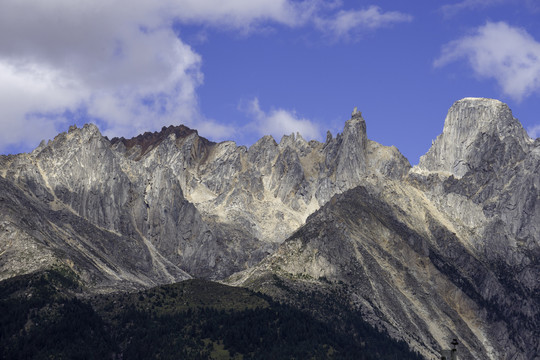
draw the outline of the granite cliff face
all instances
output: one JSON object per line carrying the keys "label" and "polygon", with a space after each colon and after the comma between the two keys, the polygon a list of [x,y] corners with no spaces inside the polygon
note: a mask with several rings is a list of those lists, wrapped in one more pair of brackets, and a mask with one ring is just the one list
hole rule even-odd
{"label": "granite cliff face", "polygon": [[[128,290],[197,277],[218,280],[252,288],[313,312],[318,318],[339,320],[341,308],[357,311],[374,326],[405,342],[428,358],[436,357],[453,337],[460,342],[460,359],[539,359],[540,315],[540,140],[531,140],[506,105],[496,100],[469,98],[456,102],[449,110],[442,133],[413,169],[395,147],[386,147],[367,139],[366,122],[356,110],[340,135],[328,135],[325,143],[304,140],[299,134],[284,136],[279,143],[267,135],[247,149],[232,142],[212,143],[185,126],[163,128],[161,132],[146,133],[131,139],[103,137],[95,126],[74,127],[28,154],[0,157],[0,279],[55,266],[71,266],[90,291]],[[308,294],[335,310],[334,314],[309,303]]]}
{"label": "granite cliff face", "polygon": [[443,132],[417,166],[403,180],[394,180],[384,176],[367,176],[361,185],[335,197],[318,211],[273,254],[256,266],[230,278],[229,282],[266,292],[285,301],[299,304],[303,301],[294,296],[294,292],[337,294],[372,323],[409,344],[428,358],[436,357],[452,338],[459,339],[461,359],[538,359],[540,350],[537,340],[540,335],[540,249],[538,225],[540,221],[540,156],[540,142],[531,140],[505,104],[490,99],[464,99],[456,103],[449,111]]}
{"label": "granite cliff face", "polygon": [[[403,177],[411,166],[395,148],[384,147],[367,139],[364,119],[357,112],[346,124],[343,134],[328,137],[325,143],[304,140],[299,134],[286,136],[278,144],[270,137],[264,137],[248,149],[231,142],[213,143],[199,136],[197,132],[182,126],[165,128],[159,133],[146,133],[132,139],[117,138],[110,140],[102,136],[95,125],[86,125],[81,129],[73,127],[47,144],[43,143],[31,153],[0,157],[1,173],[6,182],[39,204],[42,212],[59,211],[67,212],[112,235],[128,238],[153,256],[148,265],[160,270],[174,268],[174,273],[139,285],[175,281],[190,276],[212,279],[221,279],[235,272],[254,265],[270,253],[296,229],[304,223],[306,218],[335,194],[358,185],[369,173],[382,173],[395,178]],[[29,264],[17,267],[7,265],[9,261],[0,269],[4,278],[36,267]],[[119,243],[112,241],[102,245],[101,251],[120,251]],[[65,224],[53,222],[55,227],[62,229]],[[85,257],[92,258],[96,254],[84,253]],[[56,248],[44,246],[48,253]],[[43,260],[43,266],[50,265],[50,261]],[[6,249],[16,245],[5,244]]]}
{"label": "granite cliff face", "polygon": [[[411,176],[424,180],[429,174],[438,179],[437,187],[432,184],[422,187],[428,195],[438,199],[441,209],[452,216],[454,222],[464,223],[469,228],[474,228],[483,233],[472,245],[491,260],[497,260],[510,265],[529,265],[531,257],[537,257],[536,252],[540,245],[540,207],[538,203],[540,184],[540,139],[530,139],[520,123],[512,115],[507,105],[493,99],[464,99],[456,103],[449,111],[443,132],[437,139],[428,153],[421,158],[418,166],[413,169]],[[457,205],[456,201],[465,203],[468,199],[466,207]],[[524,254],[525,249],[534,252],[529,255]]]}

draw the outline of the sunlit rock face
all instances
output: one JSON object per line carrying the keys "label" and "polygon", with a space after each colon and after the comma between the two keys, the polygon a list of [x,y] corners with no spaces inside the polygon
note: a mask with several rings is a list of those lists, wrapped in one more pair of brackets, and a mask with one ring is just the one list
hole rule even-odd
{"label": "sunlit rock face", "polygon": [[426,179],[421,174],[437,174],[443,180],[440,187],[427,186],[428,193],[439,197],[438,201],[444,211],[470,228],[481,231],[480,241],[476,241],[472,244],[491,260],[498,260],[511,266],[518,265],[526,266],[535,255],[525,255],[524,250],[536,250],[540,244],[540,207],[538,203],[540,183],[539,168],[540,151],[539,140],[530,139],[517,119],[513,117],[507,105],[496,100],[468,98],[455,103],[448,113],[443,132],[435,141],[432,147],[411,173],[419,179]]}
{"label": "sunlit rock face", "polygon": [[454,337],[459,340],[460,359],[536,359],[540,351],[538,337],[540,333],[540,202],[540,142],[531,140],[506,105],[496,100],[467,98],[456,102],[449,111],[443,132],[417,166],[411,169],[405,179],[396,180],[386,176],[369,176],[357,187],[335,196],[318,211],[273,254],[254,267],[231,277],[228,281],[261,290],[287,301],[298,301],[288,289],[310,289],[315,292],[336,293],[378,327],[405,341],[428,358],[436,358]]}
{"label": "sunlit rock face", "polygon": [[300,134],[285,135],[279,142],[267,135],[248,148],[231,142],[213,143],[185,126],[174,126],[128,139],[103,137],[96,126],[73,127],[28,154],[0,156],[0,279],[56,266],[70,266],[90,291],[103,292],[138,289],[197,276],[247,286],[296,305],[298,290],[307,290],[361,312],[366,320],[431,359],[455,337],[460,342],[460,359],[535,359],[540,353],[540,211],[540,140],[531,140],[506,105],[496,100],[468,98],[456,102],[449,110],[442,133],[413,169],[397,149],[368,140],[364,117],[356,110],[339,135],[328,134],[325,143],[304,140]]}
{"label": "sunlit rock face", "polygon": [[456,178],[464,176],[470,170],[477,171],[489,166],[495,170],[503,170],[505,166],[522,158],[531,145],[531,141],[520,123],[513,116],[507,105],[497,100],[481,98],[465,98],[455,103],[450,109],[446,118],[443,133],[436,139],[428,152],[420,158],[418,168],[434,171],[440,171],[450,173]]}
{"label": "sunlit rock face", "polygon": [[[89,124],[80,129],[74,126],[47,144],[43,143],[31,153],[1,157],[2,178],[42,205],[44,211],[66,211],[113,235],[133,239],[141,249],[154,255],[148,261],[161,275],[150,281],[127,280],[118,272],[119,280],[145,285],[183,279],[188,276],[221,279],[235,272],[254,265],[276,249],[278,245],[304,223],[306,218],[335,194],[360,184],[365,176],[378,172],[397,178],[404,177],[411,165],[395,148],[389,148],[367,140],[365,121],[358,113],[345,124],[343,133],[334,138],[330,135],[325,143],[304,140],[299,134],[284,136],[278,145],[272,137],[265,136],[248,149],[231,142],[213,143],[199,136],[197,132],[184,126],[163,128],[161,132],[146,133],[131,139],[117,138],[110,140],[102,136],[96,126]],[[118,246],[110,242],[94,252],[84,252],[91,259]],[[25,270],[25,265],[18,270],[6,270],[5,277]],[[54,253],[61,244],[44,247]],[[105,273],[114,273],[114,269],[106,268]],[[43,266],[48,265],[51,261],[43,261]],[[171,266],[174,270],[171,275],[168,270]],[[64,225],[54,224],[60,229]]]}

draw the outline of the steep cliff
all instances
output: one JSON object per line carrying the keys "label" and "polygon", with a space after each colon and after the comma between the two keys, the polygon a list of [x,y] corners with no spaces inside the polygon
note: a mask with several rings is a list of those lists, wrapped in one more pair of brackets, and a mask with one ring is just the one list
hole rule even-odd
{"label": "steep cliff", "polygon": [[367,139],[365,119],[355,111],[341,134],[327,136],[325,143],[304,140],[300,134],[285,135],[279,143],[267,135],[248,148],[231,142],[213,143],[185,126],[170,127],[130,139],[103,137],[95,126],[74,127],[28,154],[0,157],[0,280],[46,268],[70,266],[90,291],[130,290],[195,277],[224,280],[235,285],[247,286],[312,312],[317,318],[338,323],[345,315],[361,313],[364,319],[429,358],[437,356],[453,337],[459,339],[461,359],[538,359],[540,331],[540,140],[531,140],[506,105],[497,100],[468,98],[456,102],[448,112],[443,131],[414,169],[395,147],[386,147]]}
{"label": "steep cliff", "polygon": [[361,311],[372,324],[405,341],[428,358],[436,356],[455,337],[460,342],[460,359],[537,359],[540,349],[537,340],[540,336],[539,245],[539,142],[529,139],[506,105],[494,100],[482,99],[463,99],[450,108],[443,132],[417,166],[400,182],[378,174],[366,177],[362,185],[335,197],[318,211],[273,254],[255,267],[233,276],[228,281],[234,284],[248,286],[296,304],[306,305],[294,293],[324,294],[329,301],[339,301],[330,294],[336,294],[352,308]]}
{"label": "steep cliff", "polygon": [[153,245],[138,237],[129,237],[116,232],[102,228],[77,215],[69,208],[62,206],[57,208],[44,203],[4,179],[0,179],[0,280],[45,269],[69,267],[79,276],[81,282],[94,292],[106,292],[141,288],[184,280],[192,277],[169,261],[158,252]]}
{"label": "steep cliff", "polygon": [[[98,228],[116,235],[134,240],[152,251],[155,256],[153,263],[158,270],[165,262],[193,276],[211,279],[221,279],[235,272],[254,265],[276,249],[278,245],[304,223],[306,218],[335,194],[357,185],[370,173],[381,172],[397,178],[403,177],[411,166],[395,148],[388,148],[367,140],[365,120],[356,113],[346,124],[343,134],[338,134],[335,139],[330,136],[324,144],[314,141],[307,142],[299,134],[286,136],[278,144],[270,137],[264,137],[248,149],[233,142],[213,143],[199,136],[196,131],[183,126],[163,128],[161,132],[146,133],[131,139],[115,138],[110,140],[102,136],[96,126],[89,124],[80,129],[74,126],[48,143],[43,143],[30,154],[0,157],[1,173],[6,181],[40,203],[44,211],[67,211]],[[114,241],[104,245],[104,251],[118,247]]]}

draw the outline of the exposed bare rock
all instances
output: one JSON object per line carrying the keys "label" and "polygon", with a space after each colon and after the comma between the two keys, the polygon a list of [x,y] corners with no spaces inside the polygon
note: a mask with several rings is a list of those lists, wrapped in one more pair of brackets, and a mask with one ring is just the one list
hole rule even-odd
{"label": "exposed bare rock", "polygon": [[[264,137],[248,149],[229,141],[217,144],[200,137],[196,131],[183,126],[163,128],[161,132],[147,133],[131,139],[117,138],[110,140],[102,136],[96,126],[89,124],[80,129],[74,126],[47,144],[43,143],[31,153],[1,158],[2,176],[55,211],[69,211],[99,228],[149,245],[165,260],[195,277],[219,279],[256,264],[271,252],[296,229],[304,223],[306,218],[335,194],[359,184],[367,174],[375,172],[402,177],[410,166],[400,153],[367,141],[365,121],[358,113],[347,122],[343,133],[323,144],[315,141],[306,142],[299,134],[286,136],[277,144],[272,137]],[[371,155],[378,156],[381,152],[386,155],[368,161]]]}
{"label": "exposed bare rock", "polygon": [[520,123],[513,116],[507,105],[497,100],[481,98],[465,98],[455,103],[450,109],[446,118],[443,133],[437,137],[429,151],[420,158],[418,168],[430,171],[442,171],[447,172],[459,178],[466,174],[469,170],[477,171],[486,167],[495,167],[494,170],[503,170],[507,162],[515,162],[527,151],[532,142]]}
{"label": "exposed bare rock", "polygon": [[[441,209],[451,216],[453,223],[465,223],[469,229],[476,231],[475,239],[472,243],[478,252],[489,260],[498,262],[512,273],[528,272],[524,279],[531,277],[531,272],[540,275],[539,269],[534,270],[528,266],[537,259],[540,246],[540,141],[534,141],[528,137],[518,120],[514,118],[506,105],[496,100],[486,99],[465,99],[457,102],[450,110],[442,133],[411,174],[417,183],[425,183],[426,177],[442,170],[437,181],[437,186],[431,185],[422,187],[428,195],[437,200]],[[528,281],[524,285],[529,288],[540,289],[537,281]],[[443,150],[451,146],[446,142],[464,145],[453,147],[461,150]],[[457,204],[455,199],[461,199]]]}
{"label": "exposed bare rock", "polygon": [[54,266],[68,266],[76,272],[90,291],[105,292],[141,288],[188,279],[190,276],[162,256],[153,245],[140,238],[126,236],[98,227],[66,208],[54,210],[38,198],[32,196],[0,177],[0,255],[2,260],[0,264],[0,279],[5,279],[13,276],[50,268]]}
{"label": "exposed bare rock", "polygon": [[[378,171],[386,176],[367,176],[361,186],[334,197],[320,210],[308,218],[306,224],[281,245],[276,252],[254,267],[231,277],[228,282],[251,287],[293,303],[300,301],[294,294],[301,289],[324,293],[338,292],[352,308],[361,311],[374,326],[382,327],[391,335],[405,341],[428,358],[437,357],[450,340],[456,337],[460,344],[460,359],[538,359],[540,330],[540,240],[540,204],[540,142],[529,139],[506,105],[491,99],[462,99],[450,109],[443,132],[417,166],[401,181],[392,180],[391,172]],[[375,155],[369,161],[376,161],[389,151],[368,143],[368,151]]]}
{"label": "exposed bare rock", "polygon": [[364,177],[373,173],[402,179],[410,167],[408,161],[394,148],[385,147],[367,140],[365,122],[359,113],[346,122],[344,132],[335,138],[329,138],[325,144],[304,140],[300,134],[285,135],[278,144],[271,136],[265,136],[248,149],[233,142],[212,143],[201,137],[195,132],[167,130],[159,144],[154,141],[155,146],[136,161],[143,167],[151,169],[158,164],[169,169],[175,178],[179,179],[185,198],[195,205],[223,252],[221,260],[228,271],[215,269],[199,273],[191,269],[193,275],[219,278],[253,265],[269,254],[296,229],[304,223],[306,218],[334,195],[362,183]]}
{"label": "exposed bare rock", "polygon": [[[267,135],[248,148],[229,141],[214,144],[185,126],[163,128],[161,132],[147,133],[131,139],[103,137],[95,126],[73,127],[28,154],[0,157],[0,279],[57,265],[70,266],[93,291],[126,290],[185,279],[190,276],[221,280],[234,273],[227,281],[257,289],[294,304],[305,290],[360,312],[372,325],[407,343],[427,357],[436,357],[452,338],[460,340],[460,359],[539,359],[540,317],[540,140],[531,140],[506,105],[496,100],[468,98],[456,102],[449,111],[442,133],[413,169],[395,147],[386,147],[367,139],[365,119],[356,110],[340,135],[328,134],[325,142],[307,141],[299,134],[286,135],[278,143]],[[328,316],[318,309],[310,309],[319,317]]]}
{"label": "exposed bare rock", "polygon": [[[216,261],[212,264],[205,254],[200,254],[199,248],[205,243],[216,243],[194,206],[184,199],[179,181],[172,176],[169,169],[158,166],[150,171],[135,169],[130,165],[133,161],[125,158],[113,150],[109,141],[102,136],[94,125],[86,125],[81,129],[72,127],[68,133],[62,133],[47,145],[39,147],[31,154],[23,154],[13,158],[9,168],[4,171],[6,179],[25,191],[26,195],[40,200],[41,212],[56,211],[67,213],[93,226],[85,227],[90,231],[99,230],[108,234],[99,238],[105,240],[96,256],[109,251],[117,251],[133,243],[137,244],[130,247],[133,261],[138,261],[136,248],[145,249],[151,256],[146,259],[147,265],[155,268],[143,268],[149,275],[139,282],[139,287],[180,280],[190,276],[184,272],[196,267],[202,257],[206,268],[216,267]],[[153,276],[153,272],[167,272],[168,266],[174,269],[172,276]],[[94,234],[81,231],[81,235],[93,238]],[[55,224],[59,231],[64,228],[62,224]],[[122,275],[117,273],[118,280],[123,281]],[[64,239],[63,234],[58,234],[58,239]],[[83,270],[83,265],[76,263]]]}
{"label": "exposed bare rock", "polygon": [[146,132],[131,139],[119,138],[115,138],[111,139],[111,145],[119,147],[123,146],[123,150],[127,153],[130,158],[138,160],[148,152],[158,145],[166,138],[172,134],[174,134],[176,138],[182,137],[186,137],[197,132],[182,125],[176,127],[171,125],[171,126],[162,128],[161,132],[152,132],[154,133]]}

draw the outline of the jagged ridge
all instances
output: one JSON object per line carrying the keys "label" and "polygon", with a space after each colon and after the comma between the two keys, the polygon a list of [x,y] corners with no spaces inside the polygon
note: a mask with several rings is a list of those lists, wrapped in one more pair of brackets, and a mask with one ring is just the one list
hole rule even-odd
{"label": "jagged ridge", "polygon": [[417,166],[401,181],[384,178],[366,178],[362,185],[335,197],[307,220],[306,224],[257,266],[235,275],[228,280],[232,284],[248,286],[293,303],[299,301],[294,293],[307,290],[324,294],[337,293],[375,325],[384,327],[390,334],[405,341],[429,358],[435,356],[455,337],[460,343],[460,359],[538,359],[540,349],[536,339],[540,336],[540,262],[540,243],[538,227],[540,220],[540,142],[529,139],[506,105],[491,99],[463,99],[450,108],[443,132]]}
{"label": "jagged ridge", "polygon": [[[57,261],[73,267],[92,290],[120,284],[126,289],[174,281],[186,275],[220,280],[237,271],[247,269],[227,281],[253,287],[288,301],[295,299],[294,291],[307,289],[331,302],[333,291],[343,294],[349,307],[362,312],[369,321],[427,356],[433,356],[454,336],[463,344],[463,358],[533,359],[540,351],[536,340],[539,336],[540,219],[539,194],[540,141],[531,140],[505,104],[490,99],[463,99],[450,108],[443,132],[414,169],[396,148],[382,146],[367,139],[365,121],[358,112],[346,124],[342,134],[327,137],[325,143],[304,140],[300,135],[284,136],[278,144],[272,137],[264,137],[248,149],[233,142],[212,143],[185,127],[171,127],[130,140],[107,140],[94,125],[74,128],[28,154],[0,157],[0,170],[7,193],[20,194],[0,204],[10,211],[0,211],[4,231],[0,233],[3,277],[47,267]],[[29,224],[16,214],[24,214],[30,205],[35,218]],[[115,265],[115,257],[125,255],[125,261]],[[49,214],[68,214],[64,221]],[[129,252],[132,246],[142,257]]]}
{"label": "jagged ridge", "polygon": [[197,132],[184,126],[162,128],[162,132],[146,133],[131,139],[116,138],[109,140],[101,135],[97,127],[89,124],[80,129],[74,126],[47,144],[43,143],[31,153],[2,158],[2,172],[6,179],[43,203],[54,210],[65,210],[112,234],[136,240],[151,252],[156,267],[163,267],[160,263],[169,263],[195,277],[219,279],[255,264],[269,254],[317,209],[335,194],[355,186],[367,175],[403,177],[411,165],[395,148],[387,148],[367,140],[365,120],[356,113],[346,124],[343,134],[328,138],[324,144],[314,141],[307,142],[299,135],[284,136],[278,145],[271,137],[264,137],[248,149],[231,142],[213,143],[199,136]]}

